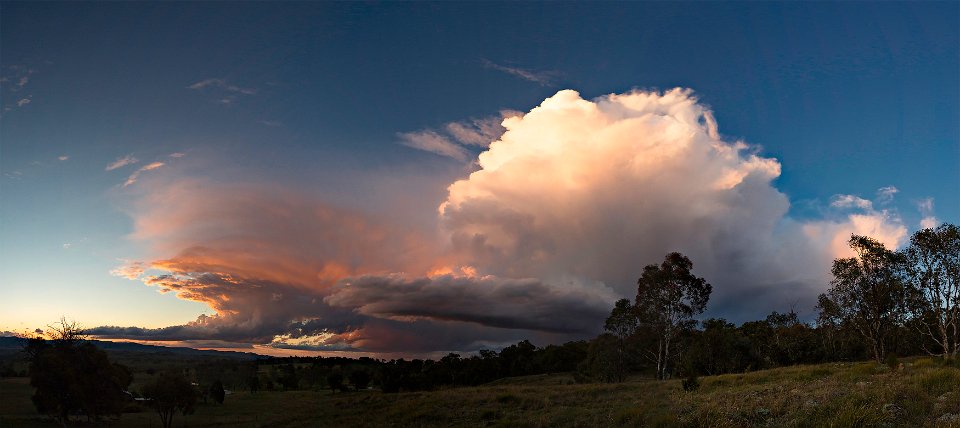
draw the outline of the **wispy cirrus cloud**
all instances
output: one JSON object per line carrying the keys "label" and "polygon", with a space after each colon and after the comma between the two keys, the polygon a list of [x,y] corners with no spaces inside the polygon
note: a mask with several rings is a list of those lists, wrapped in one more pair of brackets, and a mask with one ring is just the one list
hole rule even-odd
{"label": "wispy cirrus cloud", "polygon": [[398,133],[403,145],[413,148],[430,152],[464,162],[475,156],[467,147],[487,147],[501,136],[506,129],[501,125],[505,118],[523,116],[521,112],[510,110],[502,110],[499,115],[484,118],[446,123],[440,130],[426,129],[414,132]]}
{"label": "wispy cirrus cloud", "polygon": [[138,169],[129,176],[122,186],[126,187],[135,183],[143,172],[154,170],[164,166],[166,163],[157,161],[146,165]]}
{"label": "wispy cirrus cloud", "polygon": [[877,190],[877,201],[881,204],[886,204],[892,201],[894,197],[899,191],[895,186],[886,186]]}
{"label": "wispy cirrus cloud", "polygon": [[257,94],[257,88],[243,87],[230,83],[224,79],[216,78],[209,78],[187,86],[187,88],[200,91],[201,90],[216,89],[215,94],[219,92],[217,102],[224,105],[232,105],[238,98],[238,96],[251,96]]}
{"label": "wispy cirrus cloud", "polygon": [[129,165],[134,164],[139,162],[139,160],[131,154],[118,158],[114,161],[110,163],[105,167],[105,171],[111,171]]}
{"label": "wispy cirrus cloud", "polygon": [[544,86],[550,86],[558,74],[557,72],[551,71],[537,71],[511,66],[507,66],[495,63],[487,59],[481,59],[481,63],[487,68],[503,72],[522,79]]}
{"label": "wispy cirrus cloud", "polygon": [[920,224],[920,228],[935,228],[940,222],[938,218],[934,214],[934,198],[930,197],[927,197],[916,202],[916,206],[922,217]]}
{"label": "wispy cirrus cloud", "polygon": [[147,267],[145,262],[140,261],[122,260],[123,264],[110,271],[110,274],[114,276],[126,278],[131,280],[135,280],[142,276]]}
{"label": "wispy cirrus cloud", "polygon": [[400,139],[402,144],[409,147],[433,153],[442,156],[448,157],[464,163],[470,155],[470,152],[453,142],[448,138],[430,130],[401,133],[397,134]]}
{"label": "wispy cirrus cloud", "polygon": [[873,202],[854,195],[835,195],[832,199],[830,205],[836,208],[848,208],[873,209]]}
{"label": "wispy cirrus cloud", "polygon": [[217,78],[210,78],[195,83],[188,86],[189,89],[200,90],[209,87],[214,87],[222,89],[229,92],[233,92],[245,95],[255,95],[258,89],[242,87],[228,83],[226,80]]}

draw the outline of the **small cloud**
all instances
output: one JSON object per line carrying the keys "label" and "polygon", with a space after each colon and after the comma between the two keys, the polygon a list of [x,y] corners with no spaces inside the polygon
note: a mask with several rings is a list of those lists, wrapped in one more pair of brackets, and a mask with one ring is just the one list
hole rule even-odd
{"label": "small cloud", "polygon": [[852,195],[835,195],[830,205],[836,208],[857,208],[867,210],[873,209],[873,205],[871,201]]}
{"label": "small cloud", "polygon": [[257,122],[259,123],[270,127],[282,127],[283,125],[281,122],[272,120],[261,120]]}
{"label": "small cloud", "polygon": [[37,71],[22,65],[15,65],[6,67],[15,75],[13,76],[0,78],[0,83],[7,83],[16,82],[10,88],[11,91],[16,92],[24,88],[30,82],[30,76]]}
{"label": "small cloud", "polygon": [[895,195],[899,191],[896,187],[892,186],[886,186],[878,189],[877,194],[877,199],[879,203],[883,204],[888,203],[892,201]]}
{"label": "small cloud", "polygon": [[936,227],[939,225],[939,221],[936,217],[932,216],[928,216],[921,219],[920,224],[921,228],[927,229],[931,229]]}
{"label": "small cloud", "polygon": [[939,219],[934,214],[934,200],[932,197],[928,197],[916,202],[918,210],[923,217],[920,222],[920,226],[925,229],[930,228],[935,228],[939,223]]}
{"label": "small cloud", "polygon": [[140,168],[130,175],[123,185],[125,187],[135,183],[143,172],[150,171],[161,167],[166,164],[162,162],[154,162]]}
{"label": "small cloud", "polygon": [[157,161],[159,162],[154,162],[145,166],[141,167],[139,171],[148,171],[156,169],[165,165],[165,163],[161,162]]}
{"label": "small cloud", "polygon": [[515,67],[500,65],[486,59],[481,59],[481,61],[485,67],[506,73],[525,80],[536,83],[542,86],[548,86],[552,84],[553,77],[558,73],[554,72],[546,72],[534,71]]}
{"label": "small cloud", "polygon": [[473,154],[463,146],[477,146],[485,148],[502,136],[506,130],[502,124],[506,118],[523,116],[522,113],[510,110],[502,110],[500,115],[477,119],[447,123],[440,132],[432,129],[426,129],[415,132],[399,133],[404,145],[455,159],[464,162]]}
{"label": "small cloud", "polygon": [[10,179],[18,180],[22,180],[22,172],[18,170],[16,170],[8,173],[4,173],[4,176]]}
{"label": "small cloud", "polygon": [[146,266],[144,262],[140,261],[121,260],[124,264],[110,271],[110,274],[114,276],[126,278],[132,280],[136,280],[143,274],[146,269]]}
{"label": "small cloud", "polygon": [[218,86],[224,84],[223,80],[219,79],[214,79],[206,79],[188,86],[189,89],[199,90],[204,88],[208,86],[214,85]]}
{"label": "small cloud", "polygon": [[445,127],[447,132],[461,144],[485,147],[489,146],[491,142],[496,141],[506,130],[502,125],[503,120],[507,117],[519,115],[515,112],[505,111],[498,116],[461,122],[454,122],[448,123]]}
{"label": "small cloud", "polygon": [[185,156],[185,153],[180,152],[170,153],[169,157],[174,158],[180,158]]}
{"label": "small cloud", "polygon": [[218,88],[229,92],[247,95],[255,95],[258,89],[241,87],[228,83],[225,79],[209,78],[188,86],[189,89],[200,90],[210,87]]}
{"label": "small cloud", "polygon": [[131,155],[127,155],[117,159],[113,162],[107,165],[105,169],[106,171],[110,171],[132,164],[139,162],[137,158]]}
{"label": "small cloud", "polygon": [[30,98],[23,98],[16,102],[18,107],[22,107],[32,102]]}
{"label": "small cloud", "polygon": [[68,250],[74,245],[71,243],[64,243],[63,245],[62,243],[62,248],[66,250]]}
{"label": "small cloud", "polygon": [[468,151],[452,142],[447,138],[429,130],[416,132],[400,133],[397,135],[403,140],[402,144],[409,147],[425,151],[452,158],[461,162],[465,162],[471,154]]}
{"label": "small cloud", "polygon": [[65,161],[69,159],[69,156],[65,155],[62,155],[58,157],[59,162],[60,161]]}

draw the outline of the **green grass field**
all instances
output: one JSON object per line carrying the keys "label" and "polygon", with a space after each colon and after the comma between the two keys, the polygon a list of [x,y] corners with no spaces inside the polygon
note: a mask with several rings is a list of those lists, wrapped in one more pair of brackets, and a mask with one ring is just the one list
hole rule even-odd
{"label": "green grass field", "polygon": [[[902,369],[895,371],[871,362],[801,366],[700,378],[701,388],[690,393],[682,390],[679,379],[662,382],[636,378],[621,384],[573,384],[571,375],[544,375],[504,379],[485,386],[394,394],[371,391],[340,393],[306,391],[243,393],[231,394],[223,405],[200,404],[193,415],[175,417],[175,427],[240,427],[459,426],[466,427],[489,426],[698,426],[725,427],[756,426],[783,427],[834,427],[903,426],[960,427],[960,369],[944,366],[932,359],[922,358],[906,361]],[[0,427],[52,427],[57,425],[36,415],[30,400],[31,389],[24,377],[0,380]],[[141,413],[129,413],[116,420],[104,421],[103,426],[130,427],[160,427],[159,417],[149,409]]]}

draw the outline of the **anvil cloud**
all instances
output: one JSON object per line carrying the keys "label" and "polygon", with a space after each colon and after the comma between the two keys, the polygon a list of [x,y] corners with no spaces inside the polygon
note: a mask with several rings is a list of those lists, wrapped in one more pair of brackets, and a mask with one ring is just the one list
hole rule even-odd
{"label": "anvil cloud", "polygon": [[876,209],[864,199],[841,194],[822,220],[800,221],[787,217],[790,200],[773,185],[781,172],[780,163],[741,141],[725,141],[710,110],[684,88],[663,92],[635,91],[587,100],[571,89],[558,92],[527,113],[503,119],[504,131],[478,156],[473,172],[449,185],[445,200],[437,202],[434,231],[410,226],[411,220],[378,215],[335,207],[310,194],[264,185],[219,184],[206,180],[184,178],[153,184],[131,211],[135,221],[134,239],[147,243],[157,258],[118,272],[187,299],[206,303],[218,314],[185,325],[158,329],[101,327],[92,332],[103,336],[160,340],[225,340],[300,349],[420,352],[475,349],[525,338],[556,342],[596,334],[615,299],[634,296],[636,278],[644,265],[659,261],[666,252],[681,251],[694,260],[694,271],[715,285],[709,313],[741,321],[795,305],[809,306],[826,285],[829,261],[844,252],[843,242],[853,233],[871,234],[892,247],[904,242],[906,230],[895,213]]}

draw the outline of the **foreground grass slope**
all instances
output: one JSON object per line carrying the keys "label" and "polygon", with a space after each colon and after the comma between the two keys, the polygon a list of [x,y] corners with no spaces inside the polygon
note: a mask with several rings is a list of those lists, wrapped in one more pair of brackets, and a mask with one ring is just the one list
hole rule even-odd
{"label": "foreground grass slope", "polygon": [[[793,367],[701,378],[701,388],[692,392],[683,391],[678,380],[659,382],[638,378],[622,384],[573,384],[572,377],[564,375],[536,376],[506,379],[481,387],[394,394],[367,391],[343,393],[297,391],[283,392],[238,393],[230,396],[224,405],[200,405],[194,415],[175,417],[174,427],[276,426],[309,427],[382,426],[727,426],[821,427],[900,426],[960,427],[960,369],[944,366],[929,358],[906,361],[901,369],[894,371],[874,363],[840,363]],[[29,402],[30,389],[23,379],[4,379],[0,387],[0,427],[56,426],[36,416]],[[159,418],[151,411],[123,415],[119,420],[104,422],[108,426],[159,426]]]}

